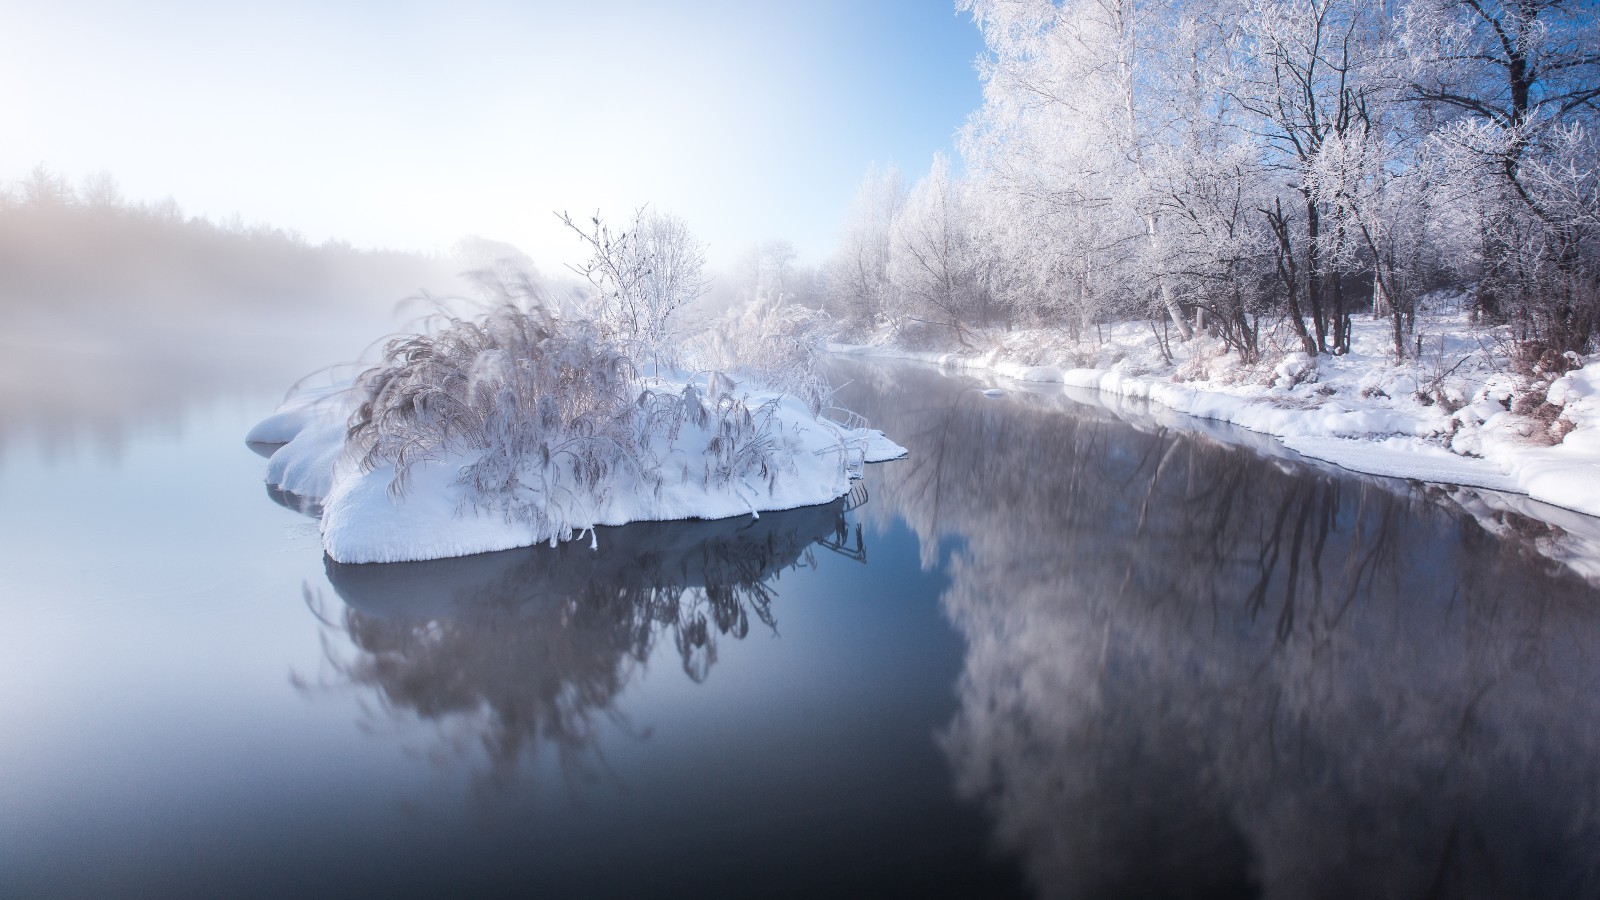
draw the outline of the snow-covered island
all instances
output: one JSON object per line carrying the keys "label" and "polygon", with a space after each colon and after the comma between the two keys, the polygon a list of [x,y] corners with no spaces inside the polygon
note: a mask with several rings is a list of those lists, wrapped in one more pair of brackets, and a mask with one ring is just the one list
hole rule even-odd
{"label": "snow-covered island", "polygon": [[596,221],[591,279],[599,291],[583,298],[593,315],[560,310],[526,275],[490,270],[478,278],[488,301],[471,314],[440,313],[422,331],[388,340],[381,360],[350,379],[292,390],[278,410],[249,431],[247,442],[280,445],[269,455],[268,484],[321,507],[322,545],[340,563],[415,561],[465,555],[594,536],[594,527],[641,521],[721,518],[825,503],[847,494],[865,464],[899,457],[907,452],[849,412],[831,406],[831,390],[816,367],[825,351],[806,311],[777,302],[757,304],[688,336],[672,326],[672,313],[700,291],[698,247],[674,219],[642,216],[627,234],[612,237]]}

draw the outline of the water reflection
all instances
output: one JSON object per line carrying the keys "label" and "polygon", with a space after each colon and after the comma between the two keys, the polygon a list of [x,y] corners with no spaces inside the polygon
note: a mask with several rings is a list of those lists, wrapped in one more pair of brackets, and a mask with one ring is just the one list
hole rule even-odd
{"label": "water reflection", "polygon": [[487,752],[490,784],[504,786],[540,747],[551,747],[568,775],[596,775],[598,727],[617,718],[615,700],[665,641],[687,677],[703,682],[718,660],[718,640],[743,638],[756,626],[777,629],[776,583],[786,570],[815,567],[819,549],[865,560],[865,544],[859,527],[853,528],[846,513],[867,499],[860,489],[849,497],[815,507],[714,521],[643,523],[599,530],[597,551],[582,541],[427,562],[351,565],[326,560],[327,578],[346,607],[326,622],[346,634],[356,653],[346,656],[329,642],[327,656],[340,681],[376,691],[389,713],[451,725],[458,747],[480,746]]}
{"label": "water reflection", "polygon": [[984,399],[966,382],[921,369],[852,367],[858,389],[846,401],[913,449],[910,461],[882,472],[876,514],[904,517],[931,548],[957,540],[944,607],[968,642],[957,716],[942,736],[961,793],[990,810],[997,846],[1020,859],[1044,896],[1594,896],[1600,880],[1600,592],[1549,552],[1552,528],[1501,509],[1496,534],[1485,528],[1460,492],[1342,475],[1288,460],[1271,460],[1209,436],[1050,397],[1014,395],[1004,404]]}
{"label": "water reflection", "polygon": [[[274,502],[286,508],[310,517],[320,519],[322,512],[322,507],[318,500],[288,491],[268,483],[265,487],[268,497]],[[250,445],[254,447],[263,445]]]}
{"label": "water reflection", "polygon": [[[217,310],[169,316],[158,310],[119,309],[113,314],[52,315],[26,308],[22,324],[0,338],[0,456],[18,446],[34,446],[47,462],[69,461],[87,450],[111,462],[120,459],[130,441],[145,433],[178,437],[196,412],[221,401],[247,397],[259,417],[267,414],[288,383],[331,362],[355,358],[375,335],[393,327],[394,315],[386,308],[331,308],[316,329],[270,310],[233,309],[220,297]],[[0,295],[0,310],[18,305],[13,299]]]}

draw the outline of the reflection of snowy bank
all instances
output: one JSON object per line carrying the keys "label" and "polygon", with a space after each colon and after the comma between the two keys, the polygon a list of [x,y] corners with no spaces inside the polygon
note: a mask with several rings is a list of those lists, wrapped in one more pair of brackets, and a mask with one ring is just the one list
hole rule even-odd
{"label": "reflection of snowy bank", "polygon": [[898,457],[904,450],[847,414],[841,424],[828,416],[826,386],[806,372],[776,382],[671,372],[641,378],[621,341],[596,324],[506,304],[473,319],[448,319],[443,328],[390,341],[383,361],[349,383],[298,392],[246,437],[251,442],[283,443],[269,460],[268,483],[321,505],[323,546],[332,558],[347,563],[437,559],[566,540],[599,526],[641,521],[720,518],[824,503],[847,494],[865,463]]}
{"label": "reflection of snowy bank", "polygon": [[1069,406],[1054,392],[1013,391],[1000,403],[973,392],[974,381],[915,367],[850,364],[843,371],[882,390],[878,400],[850,399],[913,448],[908,462],[884,469],[874,483],[875,511],[905,517],[928,547],[954,547],[945,607],[968,643],[958,713],[944,738],[962,792],[990,809],[999,847],[1020,857],[1044,896],[1589,896],[1600,886],[1600,797],[1593,779],[1600,757],[1600,593],[1546,552],[1554,530],[1505,506],[1472,508],[1495,496],[1351,476],[1283,454],[1265,457],[1183,423],[1160,407]]}
{"label": "reflection of snowy bank", "polygon": [[834,347],[843,353],[922,360],[949,367],[983,370],[1026,383],[1093,389],[1114,396],[1149,400],[1188,415],[1224,421],[1277,437],[1298,452],[1364,473],[1517,492],[1569,509],[1600,517],[1600,359],[1570,374],[1512,375],[1512,365],[1459,315],[1437,315],[1418,325],[1433,336],[1418,339],[1423,358],[1399,367],[1393,364],[1387,323],[1355,321],[1353,352],[1339,357],[1290,354],[1275,366],[1246,367],[1205,340],[1188,347],[1174,345],[1171,364],[1162,357],[1159,342],[1143,323],[1106,329],[1107,342],[1092,352],[1051,332],[1018,332],[999,336],[1000,345],[982,354],[906,351],[887,345]]}
{"label": "reflection of snowy bank", "polygon": [[[1373,487],[1437,504],[1454,513],[1471,517],[1482,530],[1500,537],[1519,552],[1553,561],[1595,584],[1600,584],[1600,519],[1512,493],[1453,485],[1420,485],[1416,482],[1382,478],[1369,481]],[[1286,471],[1334,475],[1360,480],[1362,475],[1292,451],[1273,436],[1236,427],[1221,421],[1186,415],[1142,397],[1106,393],[1087,388],[1012,381],[1005,395],[1014,403],[1090,420],[1113,421],[1142,432],[1212,442],[1219,448],[1242,447]],[[839,372],[898,398],[888,404],[865,404],[862,408],[877,421],[901,435],[908,444],[943,458],[949,443],[945,433],[924,444],[926,420],[896,420],[896,409],[926,410],[949,404],[950,381],[981,387],[987,373],[856,359],[839,362]],[[1061,448],[1041,448],[1041,456],[1033,465],[1059,466],[1062,460]],[[982,408],[970,410],[945,409],[942,415],[977,415]],[[887,507],[880,506],[873,515],[887,515]]]}
{"label": "reflection of snowy bank", "polygon": [[[1562,564],[1594,584],[1600,584],[1600,518],[1541,502],[1517,493],[1457,484],[1441,479],[1420,492],[1422,496],[1472,517],[1483,529],[1531,552]],[[1305,465],[1331,462],[1315,455],[1296,452],[1295,442],[1281,440],[1260,432],[1241,429],[1213,419],[1192,417],[1145,398],[1100,392],[1092,389],[1026,384],[1025,389],[1048,396],[1057,391],[1078,406],[1108,410],[1138,429],[1164,428],[1204,435],[1221,443],[1245,446],[1264,456]],[[1370,472],[1357,468],[1360,473],[1418,481],[1432,481],[1417,476],[1391,475],[1386,467],[1376,467]],[[1408,457],[1391,455],[1380,461],[1404,471]],[[1378,483],[1404,492],[1417,491],[1415,485],[1386,480]],[[1336,470],[1350,468],[1334,462]],[[1356,442],[1338,441],[1346,446]]]}
{"label": "reflection of snowy bank", "polygon": [[330,644],[330,659],[342,680],[376,690],[388,709],[435,722],[461,747],[483,746],[496,777],[510,777],[526,756],[551,746],[566,764],[584,765],[600,725],[610,717],[617,697],[663,639],[669,641],[687,676],[704,680],[716,661],[718,637],[743,638],[756,621],[775,628],[774,583],[788,569],[813,566],[815,548],[852,550],[844,499],[826,504],[751,518],[685,523],[639,523],[602,531],[597,552],[576,541],[435,561],[368,565],[328,564],[328,579],[347,606],[331,623],[349,636],[357,653],[341,659]]}

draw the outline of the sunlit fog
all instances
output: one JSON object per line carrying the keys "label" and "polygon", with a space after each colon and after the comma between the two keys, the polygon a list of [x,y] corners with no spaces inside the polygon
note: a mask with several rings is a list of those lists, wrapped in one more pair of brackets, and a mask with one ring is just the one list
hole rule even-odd
{"label": "sunlit fog", "polygon": [[618,3],[330,4],[9,4],[0,38],[0,101],[11,136],[0,151],[0,172],[16,177],[41,160],[73,181],[108,170],[135,201],[175,199],[187,214],[291,229],[314,241],[338,238],[365,247],[437,252],[469,233],[509,241],[551,264],[577,256],[551,211],[626,213],[648,202],[683,216],[708,240],[718,264],[729,264],[755,239],[787,238],[814,260],[829,249],[857,176],[872,161],[918,167],[943,149],[981,95],[973,65],[982,39],[951,7],[915,2],[782,4],[719,2],[686,7],[630,0]]}

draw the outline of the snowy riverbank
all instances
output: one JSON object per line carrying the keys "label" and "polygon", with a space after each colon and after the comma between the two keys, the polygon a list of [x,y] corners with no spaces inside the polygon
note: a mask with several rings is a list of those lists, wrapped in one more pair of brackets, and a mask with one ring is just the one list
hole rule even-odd
{"label": "snowy riverbank", "polygon": [[1171,346],[1171,362],[1162,355],[1158,340],[1145,323],[1114,326],[1077,343],[1052,330],[987,334],[987,347],[963,352],[913,351],[895,347],[885,335],[868,345],[833,344],[835,353],[919,360],[944,366],[981,370],[1022,382],[1092,389],[1122,397],[1145,399],[1184,414],[1233,423],[1274,437],[1301,454],[1364,473],[1512,492],[1592,516],[1600,516],[1600,356],[1587,358],[1583,367],[1563,374],[1517,370],[1491,332],[1472,326],[1460,310],[1445,307],[1418,317],[1421,354],[1395,365],[1388,322],[1367,320],[1355,322],[1352,353],[1338,357],[1279,353],[1251,367],[1209,338]]}

